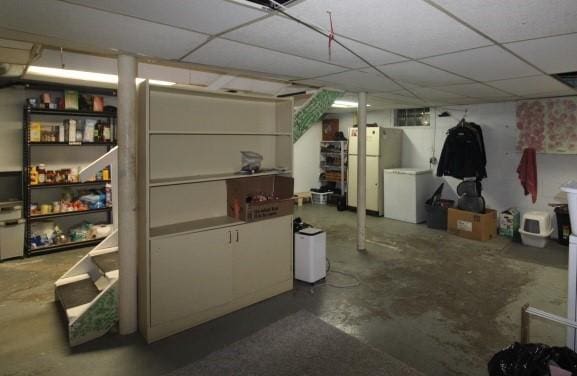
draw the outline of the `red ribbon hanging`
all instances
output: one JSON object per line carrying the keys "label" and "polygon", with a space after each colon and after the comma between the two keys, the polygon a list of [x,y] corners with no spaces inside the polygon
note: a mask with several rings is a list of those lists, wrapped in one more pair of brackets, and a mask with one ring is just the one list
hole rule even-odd
{"label": "red ribbon hanging", "polygon": [[328,35],[328,46],[329,60],[331,59],[332,55],[331,53],[332,43],[334,40],[334,32],[332,18],[332,13],[329,11],[326,12],[329,14],[330,27],[330,31]]}

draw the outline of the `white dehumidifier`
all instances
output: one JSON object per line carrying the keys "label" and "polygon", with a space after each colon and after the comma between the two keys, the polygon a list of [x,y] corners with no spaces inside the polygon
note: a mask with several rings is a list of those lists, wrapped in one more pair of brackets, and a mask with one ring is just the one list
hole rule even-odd
{"label": "white dehumidifier", "polygon": [[306,228],[299,231],[295,235],[295,255],[294,259],[295,271],[295,279],[310,283],[314,283],[326,277],[326,234],[323,230],[315,228]]}

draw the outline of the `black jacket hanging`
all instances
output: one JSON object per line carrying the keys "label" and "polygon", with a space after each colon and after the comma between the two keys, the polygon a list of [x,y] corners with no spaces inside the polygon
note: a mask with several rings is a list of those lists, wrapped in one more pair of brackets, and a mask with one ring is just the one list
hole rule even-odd
{"label": "black jacket hanging", "polygon": [[451,128],[448,132],[442,151],[437,170],[437,176],[450,176],[461,179],[471,177],[480,180],[487,177],[486,166],[486,159],[484,143],[481,127],[473,123],[465,123],[463,119],[456,127]]}

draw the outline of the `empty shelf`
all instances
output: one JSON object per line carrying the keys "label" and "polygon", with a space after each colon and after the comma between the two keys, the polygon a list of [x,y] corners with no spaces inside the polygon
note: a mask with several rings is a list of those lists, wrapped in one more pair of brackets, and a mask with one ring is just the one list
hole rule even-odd
{"label": "empty shelf", "polygon": [[290,173],[290,171],[272,170],[270,171],[266,171],[253,174],[227,173],[200,175],[184,177],[162,178],[155,179],[151,179],[150,184],[151,187],[183,184],[211,181],[232,179],[250,177],[257,176],[276,175]]}
{"label": "empty shelf", "polygon": [[214,217],[191,221],[156,227],[150,229],[150,237],[153,238],[176,235],[180,234],[191,233],[232,226],[246,223],[240,220],[226,216],[222,216],[220,217]]}

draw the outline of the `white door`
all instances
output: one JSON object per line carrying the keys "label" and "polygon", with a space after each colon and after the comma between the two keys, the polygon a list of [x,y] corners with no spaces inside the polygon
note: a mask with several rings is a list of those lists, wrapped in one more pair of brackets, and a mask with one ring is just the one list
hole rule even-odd
{"label": "white door", "polygon": [[232,300],[232,246],[229,242],[230,236],[229,229],[220,229],[151,240],[151,297],[151,326],[186,317],[211,308],[228,303]]}
{"label": "white door", "polygon": [[369,210],[379,212],[379,202],[381,198],[381,194],[379,191],[380,184],[379,171],[379,157],[366,157],[366,209]]}
{"label": "white door", "polygon": [[349,155],[348,163],[347,176],[348,185],[347,190],[347,205],[351,207],[357,207],[357,165],[358,157],[355,155]]}
{"label": "white door", "polygon": [[381,127],[367,127],[366,132],[367,132],[366,139],[366,156],[378,156],[380,153],[380,133]]}
{"label": "white door", "polygon": [[293,266],[293,242],[292,215],[260,221],[238,226],[233,230],[233,267],[233,297],[239,298],[286,281],[292,280]]}
{"label": "white door", "polygon": [[[366,157],[366,209],[379,212],[379,202],[380,198],[379,179],[379,157]],[[357,165],[358,157],[356,156],[349,156],[348,179],[348,206],[357,207]]]}

